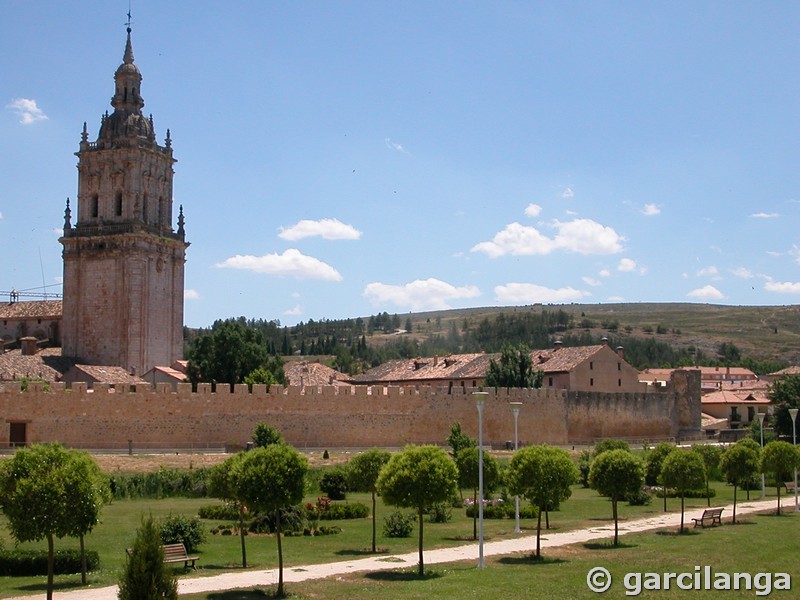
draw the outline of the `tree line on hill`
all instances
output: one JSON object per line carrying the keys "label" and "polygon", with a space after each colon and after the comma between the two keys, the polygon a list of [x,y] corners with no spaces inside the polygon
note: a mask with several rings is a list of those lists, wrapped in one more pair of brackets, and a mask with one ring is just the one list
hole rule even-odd
{"label": "tree line on hill", "polygon": [[[549,349],[557,338],[565,347],[591,345],[601,343],[588,327],[598,325],[584,318],[577,320],[565,310],[543,311],[539,313],[500,314],[475,321],[466,316],[459,325],[453,318],[444,326],[439,318],[413,321],[410,315],[402,327],[400,317],[383,312],[367,318],[310,321],[290,327],[283,326],[276,320],[233,318],[215,321],[211,327],[198,329],[184,328],[185,354],[190,362],[189,376],[192,382],[205,381],[245,382],[245,376],[259,370],[247,383],[283,383],[281,356],[324,356],[329,366],[353,376],[390,360],[462,353],[497,352],[523,344],[532,349]],[[632,335],[632,327],[622,327],[616,322],[600,323],[606,330],[610,347],[623,346],[625,360],[638,369],[684,367],[693,365],[746,367],[760,375],[779,370],[787,365],[778,361],[757,360],[744,356],[733,342],[722,342],[713,356],[692,345],[676,347],[653,336],[639,337]],[[395,333],[393,337],[375,337],[376,333]]]}

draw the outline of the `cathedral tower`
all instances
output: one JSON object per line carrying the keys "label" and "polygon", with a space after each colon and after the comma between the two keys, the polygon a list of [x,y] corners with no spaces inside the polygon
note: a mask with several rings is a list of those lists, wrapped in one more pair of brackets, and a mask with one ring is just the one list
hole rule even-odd
{"label": "cathedral tower", "polygon": [[182,206],[177,221],[177,232],[172,227],[173,153],[168,129],[163,147],[156,142],[153,119],[142,114],[141,73],[135,64],[129,26],[123,60],[115,74],[115,92],[111,100],[114,113],[102,116],[97,142],[89,142],[85,122],[78,153],[77,222],[72,226],[69,200],[65,213],[63,244],[63,313],[62,354],[93,364],[121,366],[141,375],[155,365],[168,365],[182,357],[184,264],[186,247]]}

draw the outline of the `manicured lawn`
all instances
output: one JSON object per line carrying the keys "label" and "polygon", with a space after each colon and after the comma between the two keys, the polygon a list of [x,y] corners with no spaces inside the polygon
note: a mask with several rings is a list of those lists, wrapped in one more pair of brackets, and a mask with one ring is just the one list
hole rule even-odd
{"label": "manicured lawn", "polygon": [[[127,547],[131,545],[142,516],[150,514],[157,518],[173,513],[194,516],[201,505],[219,502],[212,499],[179,499],[117,501],[106,507],[101,516],[102,522],[86,539],[86,547],[100,553],[101,569],[89,575],[90,586],[95,587],[113,584],[119,579]],[[322,522],[342,526],[341,534],[316,537],[289,537],[284,539],[284,558],[287,567],[308,564],[345,560],[367,555],[371,539],[371,518],[355,520]],[[562,510],[551,513],[551,529],[561,531],[596,525],[603,521],[610,521],[611,508],[609,502],[592,491],[575,485],[572,498],[562,504]],[[191,576],[216,574],[224,570],[242,568],[238,536],[209,535],[206,543],[201,546],[197,572],[190,572]],[[452,522],[444,524],[425,523],[425,550],[471,542],[472,520],[466,517],[463,509],[454,509]],[[248,567],[262,569],[277,566],[276,540],[271,536],[247,536]],[[40,592],[44,589],[45,577],[0,577],[0,597]],[[416,528],[409,539],[392,539],[383,537],[380,530],[385,515],[394,510],[378,502],[378,544],[386,553],[402,553],[416,551]],[[513,520],[486,520],[485,535],[487,541],[515,537]],[[652,505],[641,507],[620,506],[622,519],[632,519],[661,513],[661,500],[654,499]],[[55,576],[58,589],[80,588],[80,575]],[[723,504],[732,501],[732,489],[718,482],[713,482],[718,493],[712,504]],[[706,505],[705,499],[687,500],[687,516],[693,516]],[[0,540],[6,548],[13,547],[14,543],[4,526],[0,531]],[[347,501],[358,501],[370,505],[369,495],[349,493]],[[56,540],[56,548],[78,547],[77,539]],[[522,521],[523,528],[527,533],[535,529],[535,522]],[[26,548],[45,548],[45,542],[20,545]],[[668,508],[675,511],[679,506],[679,500],[668,500]],[[208,530],[222,522],[205,521]],[[753,498],[759,498],[759,493],[754,491]],[[183,568],[175,571],[184,576]],[[392,582],[381,581],[381,586]]]}
{"label": "manicured lawn", "polygon": [[[433,565],[424,579],[419,579],[412,570],[353,574],[322,580],[287,584],[287,591],[294,600],[328,599],[335,600],[371,600],[375,598],[389,598],[393,600],[476,599],[624,598],[628,589],[624,582],[626,573],[695,573],[695,567],[711,566],[713,573],[747,572],[753,575],[760,572],[787,573],[792,577],[792,591],[773,590],[771,598],[795,598],[800,584],[800,567],[796,558],[800,553],[800,516],[789,511],[785,516],[748,515],[742,524],[696,530],[682,536],[672,532],[650,532],[623,537],[621,547],[614,549],[604,542],[546,549],[541,563],[523,555],[487,558],[487,569],[478,570],[473,562]],[[681,591],[673,580],[670,591],[642,591],[638,598],[754,598],[758,589],[734,591]],[[189,600],[254,600],[272,596],[275,587],[266,586],[262,589],[219,592],[181,596]],[[611,591],[600,596],[586,588],[587,573],[598,565],[608,568],[613,580]],[[631,587],[637,582],[629,580]]]}

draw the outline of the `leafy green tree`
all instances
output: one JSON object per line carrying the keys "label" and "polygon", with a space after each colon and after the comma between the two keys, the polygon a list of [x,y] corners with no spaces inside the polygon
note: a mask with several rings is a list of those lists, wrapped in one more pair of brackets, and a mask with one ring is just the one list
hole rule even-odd
{"label": "leafy green tree", "polygon": [[237,508],[239,517],[239,531],[242,560],[242,567],[247,569],[247,558],[245,538],[246,534],[245,519],[246,505],[240,500],[240,496],[235,486],[235,481],[232,474],[239,468],[239,464],[244,458],[246,453],[239,453],[231,456],[222,463],[212,468],[209,474],[208,492],[211,497],[219,498],[235,504]]}
{"label": "leafy green tree", "polygon": [[300,503],[303,498],[305,487],[305,478],[308,471],[308,461],[295,449],[285,444],[272,444],[245,453],[240,462],[234,464],[231,475],[232,487],[240,501],[252,510],[273,513],[275,518],[278,553],[279,575],[277,597],[284,597],[282,538],[281,509]]}
{"label": "leafy green tree", "polygon": [[795,446],[787,442],[779,441],[773,441],[764,446],[760,461],[760,469],[762,473],[771,474],[775,479],[777,494],[777,515],[781,515],[780,490],[783,482],[788,481],[793,475],[794,469],[800,467],[800,454]]}
{"label": "leafy green tree", "polygon": [[746,497],[749,502],[750,499],[750,493],[751,489],[761,489],[761,482],[758,476],[760,465],[761,456],[763,448],[761,446],[759,441],[757,441],[751,437],[739,439],[735,444],[735,446],[743,446],[751,449],[755,452],[758,466],[755,473],[740,482],[740,484],[746,491]]}
{"label": "leafy green tree", "polygon": [[734,496],[733,515],[732,522],[736,523],[737,493],[737,488],[744,483],[753,479],[758,472],[759,468],[759,456],[758,451],[749,445],[737,443],[727,448],[722,454],[719,463],[719,467],[727,481],[734,486]]}
{"label": "leafy green tree", "polygon": [[334,468],[325,472],[322,476],[320,482],[320,490],[328,496],[332,500],[345,500],[348,489],[346,472],[342,469],[338,468]]}
{"label": "leafy green tree", "polygon": [[[800,408],[800,375],[793,375],[795,376],[784,377],[777,380],[770,386],[769,397],[775,407],[775,422],[774,424],[775,432],[781,435],[788,436],[791,440],[792,432],[792,420],[789,411],[790,408]],[[800,427],[800,418],[799,416],[797,426]],[[800,435],[800,429],[796,432]]]}
{"label": "leafy green tree", "polygon": [[285,443],[281,434],[275,427],[263,422],[259,422],[256,426],[253,433],[252,440],[257,447],[265,447],[274,444],[280,444]]}
{"label": "leafy green tree", "polygon": [[188,350],[189,361],[187,375],[192,383],[203,382],[227,383],[231,385],[242,383],[246,376],[267,363],[267,354],[262,333],[258,330],[249,327],[240,320],[230,319],[214,323],[210,332],[198,336]]}
{"label": "leafy green tree", "polygon": [[89,531],[97,521],[98,507],[89,505],[102,497],[102,491],[94,489],[95,479],[85,482],[80,481],[82,476],[94,477],[94,472],[88,465],[85,458],[56,443],[36,445],[18,450],[12,459],[4,462],[0,468],[0,504],[8,520],[8,526],[13,537],[20,542],[47,540],[48,554],[47,599],[52,600],[54,569],[54,538],[80,534]]}
{"label": "leafy green tree", "polygon": [[122,576],[119,582],[118,600],[158,600],[162,599],[177,600],[177,579],[169,567],[164,562],[164,555],[158,526],[152,516],[143,519],[141,526],[137,529],[135,541],[128,554]]}
{"label": "leafy green tree", "polygon": [[684,516],[685,496],[687,491],[701,488],[705,481],[705,466],[702,458],[698,453],[687,450],[676,448],[663,460],[661,472],[661,479],[664,486],[674,488],[681,497],[681,514],[680,533],[684,533]]}
{"label": "leafy green tree", "polygon": [[[473,504],[476,508],[478,500],[480,453],[478,447],[462,448],[457,455],[455,460],[458,471],[458,481],[460,489],[467,488],[473,490]],[[500,482],[500,471],[499,464],[495,458],[484,451],[483,456],[483,474],[484,494],[490,494]],[[477,509],[473,515],[473,539],[477,539]],[[480,501],[485,500],[481,497]]]}
{"label": "leafy green tree", "polygon": [[721,448],[717,445],[705,444],[697,444],[691,448],[700,455],[703,460],[705,468],[705,485],[706,489],[707,505],[711,507],[710,480],[712,471],[718,467],[722,452]]}
{"label": "leafy green tree", "polygon": [[610,498],[612,505],[612,514],[614,521],[614,546],[618,545],[618,501],[640,491],[644,478],[644,468],[641,460],[630,452],[620,449],[604,451],[592,461],[589,474],[589,486],[603,496]]}
{"label": "leafy green tree", "polygon": [[75,450],[69,450],[73,463],[64,475],[65,496],[72,499],[69,515],[71,522],[69,529],[69,535],[79,538],[81,558],[81,579],[83,584],[87,584],[87,566],[85,548],[85,535],[90,532],[99,521],[99,517],[103,506],[111,501],[112,497],[108,478],[88,453]]}
{"label": "leafy green tree", "polygon": [[520,344],[516,347],[506,345],[502,350],[499,363],[492,358],[486,377],[486,385],[497,388],[540,388],[543,380],[543,372],[533,368],[533,359],[530,349],[524,344]]}
{"label": "leafy green tree", "polygon": [[[648,452],[646,456],[645,469],[645,484],[649,486],[656,486],[660,484],[660,478],[662,465],[665,458],[675,449],[675,445],[667,442],[661,442]],[[663,490],[663,509],[665,513],[667,509],[667,497],[666,490]]]}
{"label": "leafy green tree", "polygon": [[353,491],[370,492],[372,500],[372,553],[377,552],[376,539],[377,526],[376,521],[376,498],[378,477],[383,466],[389,461],[391,454],[387,451],[375,448],[357,455],[350,460],[347,466],[348,485]]}
{"label": "leafy green tree", "polygon": [[460,422],[454,422],[451,426],[450,433],[447,439],[448,445],[452,448],[451,455],[454,459],[458,454],[458,452],[464,448],[477,447],[477,441],[462,431]]}
{"label": "leafy green tree", "polygon": [[571,496],[571,485],[577,481],[578,472],[568,453],[561,449],[545,445],[535,445],[523,448],[517,451],[512,458],[506,471],[507,483],[511,494],[525,497],[538,508],[536,557],[540,557],[541,525],[541,515],[550,506],[556,505]]}
{"label": "leafy green tree", "polygon": [[593,456],[596,457],[602,453],[607,451],[619,449],[619,450],[630,451],[630,445],[624,440],[613,439],[609,438],[610,439],[603,439],[595,445],[593,452]]}
{"label": "leafy green tree", "polygon": [[449,500],[456,494],[458,474],[455,463],[439,446],[427,445],[419,446],[409,445],[401,452],[393,455],[381,471],[377,483],[377,489],[387,504],[403,508],[415,508],[418,514],[419,526],[418,544],[419,556],[418,572],[420,577],[424,575],[423,536],[424,512],[437,503]]}

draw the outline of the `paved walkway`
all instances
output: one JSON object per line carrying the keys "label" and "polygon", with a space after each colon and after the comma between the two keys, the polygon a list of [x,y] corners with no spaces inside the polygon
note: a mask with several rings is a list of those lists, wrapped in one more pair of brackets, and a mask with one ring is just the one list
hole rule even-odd
{"label": "paved walkway", "polygon": [[[418,551],[406,554],[388,555],[345,561],[284,568],[284,583],[298,582],[357,572],[370,572],[414,566],[418,564]],[[179,594],[185,594],[277,585],[278,569],[263,570],[231,571],[218,575],[205,577],[183,578],[179,580]],[[542,548],[549,548],[613,537],[613,521],[603,526],[557,533],[543,532],[541,543]],[[426,565],[471,560],[477,561],[479,552],[478,543],[425,551],[424,558]],[[533,552],[536,546],[536,535],[526,534],[513,539],[484,543],[484,557]],[[619,534],[623,535],[650,530],[679,526],[681,514],[669,512],[653,517],[620,523]],[[117,586],[110,586],[105,588],[83,589],[66,592],[56,592],[54,596],[60,600],[117,600]],[[775,510],[776,499],[760,501],[741,502],[737,504],[737,515]],[[782,499],[782,505],[788,510],[794,509],[794,496]],[[42,600],[46,598],[45,594],[13,598],[9,600]],[[699,509],[692,509],[685,514],[685,522],[692,524],[691,517],[697,516]],[[732,515],[733,504],[724,507],[726,519]]]}

